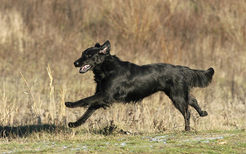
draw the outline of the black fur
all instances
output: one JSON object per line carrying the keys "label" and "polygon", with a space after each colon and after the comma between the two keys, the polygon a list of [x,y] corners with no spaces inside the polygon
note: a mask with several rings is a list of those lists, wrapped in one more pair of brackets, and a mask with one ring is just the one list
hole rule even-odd
{"label": "black fur", "polygon": [[212,67],[207,70],[194,70],[187,67],[162,63],[145,65],[140,66],[126,61],[122,61],[117,57],[110,54],[110,42],[106,41],[102,46],[98,42],[95,46],[85,50],[80,58],[74,62],[75,67],[80,67],[80,73],[84,73],[91,69],[94,74],[94,79],[97,84],[96,91],[94,95],[75,102],[66,102],[65,105],[70,108],[79,107],[88,107],[88,109],[80,119],[73,123],[69,123],[69,127],[76,127],[82,124],[91,116],[93,112],[100,108],[105,108],[110,106],[114,102],[121,102],[125,103],[136,102],[158,91],[163,91],[172,101],[174,105],[182,114],[185,120],[185,129],[186,131],[190,130],[190,123],[189,125],[190,114],[188,109],[188,105],[194,107],[200,116],[206,116],[208,115],[206,111],[201,110],[195,98],[188,93],[192,87],[206,87],[211,82],[214,71]]}

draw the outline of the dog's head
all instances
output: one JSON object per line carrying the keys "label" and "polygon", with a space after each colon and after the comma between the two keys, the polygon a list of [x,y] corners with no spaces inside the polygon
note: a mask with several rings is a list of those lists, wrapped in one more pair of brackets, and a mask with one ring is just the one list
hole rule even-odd
{"label": "dog's head", "polygon": [[98,43],[96,43],[94,47],[91,47],[82,52],[82,56],[79,59],[74,62],[75,67],[80,67],[79,71],[80,73],[84,73],[88,71],[88,70],[92,70],[95,66],[100,64],[104,61],[106,56],[110,55],[110,43],[108,40],[102,45],[101,45]]}

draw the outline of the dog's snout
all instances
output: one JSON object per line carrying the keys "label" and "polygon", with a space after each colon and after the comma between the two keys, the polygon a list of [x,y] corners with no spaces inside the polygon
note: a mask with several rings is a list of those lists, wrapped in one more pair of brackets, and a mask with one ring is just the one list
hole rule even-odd
{"label": "dog's snout", "polygon": [[75,67],[79,67],[79,62],[77,61],[75,61],[74,64]]}

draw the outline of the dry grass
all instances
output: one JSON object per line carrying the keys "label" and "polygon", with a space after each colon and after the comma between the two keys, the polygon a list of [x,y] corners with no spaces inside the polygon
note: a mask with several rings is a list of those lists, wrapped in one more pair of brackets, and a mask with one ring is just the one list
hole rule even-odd
{"label": "dry grass", "polygon": [[[137,1],[125,0],[116,1],[106,0],[101,1],[97,0],[86,1],[74,0],[69,1],[63,0],[46,0],[42,1],[36,0],[2,0],[0,8],[0,69],[1,73],[0,80],[0,102],[2,106],[0,110],[0,126],[22,126],[36,124],[45,124],[66,125],[68,121],[73,121],[83,113],[84,109],[69,110],[64,108],[64,102],[76,100],[93,94],[95,88],[92,73],[81,75],[73,66],[73,61],[80,56],[82,50],[92,45],[97,41],[102,42],[108,39],[112,42],[112,54],[117,54],[121,59],[131,61],[138,64],[143,64],[159,62],[163,62],[189,66],[193,68],[206,69],[211,66],[215,68],[216,73],[212,84],[207,89],[197,89],[193,92],[202,107],[210,113],[208,117],[202,118],[192,109],[191,127],[197,130],[216,129],[246,129],[246,107],[245,103],[246,89],[246,54],[245,50],[246,34],[246,2],[226,0],[216,1],[211,0],[203,1],[189,0],[185,1],[173,0],[158,0],[154,1],[146,0]],[[119,127],[127,130],[152,132],[157,131],[183,129],[183,120],[181,115],[172,105],[169,99],[163,93],[158,93],[135,105],[127,105],[115,104],[110,109],[98,111],[89,119],[87,123],[78,129],[84,129],[99,128],[113,121]]]}

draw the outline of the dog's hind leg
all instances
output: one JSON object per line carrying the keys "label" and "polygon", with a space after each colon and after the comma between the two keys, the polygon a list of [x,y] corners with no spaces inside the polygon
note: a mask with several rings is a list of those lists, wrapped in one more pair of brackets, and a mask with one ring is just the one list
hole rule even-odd
{"label": "dog's hind leg", "polygon": [[193,96],[189,96],[189,105],[191,106],[198,112],[201,117],[207,116],[209,114],[205,111],[201,110],[201,108],[199,106],[197,101]]}
{"label": "dog's hind leg", "polygon": [[165,91],[165,92],[172,101],[174,105],[182,114],[184,118],[185,124],[185,131],[189,131],[190,129],[190,113],[188,109],[188,88],[181,84],[181,87],[180,85],[175,87],[169,87],[171,88],[167,91]]}
{"label": "dog's hind leg", "polygon": [[190,113],[188,109],[188,105],[185,101],[184,99],[179,99],[181,98],[176,99],[174,96],[173,101],[174,105],[182,114],[184,118],[185,124],[185,131],[189,131],[190,129]]}
{"label": "dog's hind leg", "polygon": [[173,93],[173,91],[171,97],[169,94],[169,96],[172,101],[174,105],[182,114],[184,118],[185,124],[185,131],[189,131],[190,129],[190,113],[188,109],[188,100],[187,100],[183,91],[176,91],[176,93]]}
{"label": "dog's hind leg", "polygon": [[83,114],[81,118],[80,118],[75,122],[69,122],[68,125],[70,128],[74,128],[79,126],[83,124],[84,122],[85,124],[85,122],[97,109],[98,108],[89,107],[85,113]]}

